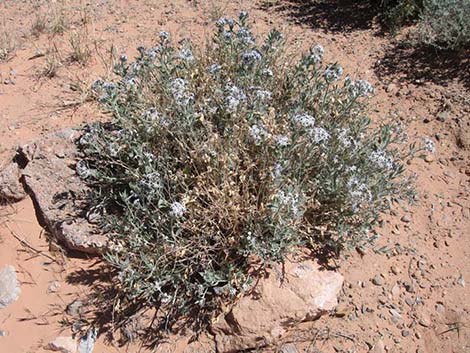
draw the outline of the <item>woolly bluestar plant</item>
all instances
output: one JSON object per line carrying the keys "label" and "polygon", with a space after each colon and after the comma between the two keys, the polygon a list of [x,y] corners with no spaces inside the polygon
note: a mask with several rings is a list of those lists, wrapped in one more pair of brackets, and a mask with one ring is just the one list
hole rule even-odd
{"label": "woolly bluestar plant", "polygon": [[121,58],[115,69],[118,79],[112,82],[95,81],[92,88],[102,107],[112,115],[110,123],[90,125],[78,143],[84,158],[77,163],[77,172],[93,191],[91,208],[101,214],[102,225],[115,244],[105,257],[117,274],[113,284],[116,293],[115,318],[122,321],[147,307],[158,308],[161,314],[155,323],[169,327],[181,318],[201,328],[246,292],[259,272],[252,271],[253,265],[259,269],[284,260],[286,256],[300,247],[308,247],[314,250],[329,249],[334,254],[345,248],[369,244],[373,239],[372,228],[393,202],[413,197],[410,179],[405,174],[404,162],[414,154],[415,148],[405,148],[403,136],[392,125],[371,126],[364,103],[373,92],[373,86],[365,80],[342,79],[343,69],[337,64],[323,64],[324,49],[317,44],[295,61],[284,50],[285,39],[280,32],[272,29],[262,41],[251,32],[247,13],[243,12],[238,19],[223,18],[217,21],[213,39],[203,49],[186,40],[179,46],[172,44],[169,33],[161,32],[152,48],[139,47],[136,59]]}

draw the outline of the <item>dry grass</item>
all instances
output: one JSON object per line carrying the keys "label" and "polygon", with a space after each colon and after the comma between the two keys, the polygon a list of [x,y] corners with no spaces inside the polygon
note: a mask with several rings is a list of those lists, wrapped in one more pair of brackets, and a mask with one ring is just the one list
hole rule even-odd
{"label": "dry grass", "polygon": [[3,19],[0,25],[0,62],[2,61],[6,61],[9,59],[16,48],[16,41],[13,35],[12,36],[12,31],[8,29],[4,20]]}
{"label": "dry grass", "polygon": [[69,43],[71,47],[72,51],[70,55],[70,59],[72,62],[76,62],[82,65],[87,64],[90,59],[92,55],[92,51],[90,45],[90,40],[87,31],[75,31],[77,32],[72,32],[69,38]]}
{"label": "dry grass", "polygon": [[57,76],[59,68],[62,66],[62,60],[58,48],[56,44],[52,44],[47,50],[45,54],[45,61],[44,65],[40,71],[38,75],[39,77],[52,78]]}

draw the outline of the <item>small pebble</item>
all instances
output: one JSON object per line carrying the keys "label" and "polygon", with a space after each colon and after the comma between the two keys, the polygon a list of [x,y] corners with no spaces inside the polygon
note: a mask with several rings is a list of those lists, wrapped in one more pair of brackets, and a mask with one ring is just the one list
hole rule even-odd
{"label": "small pebble", "polygon": [[402,334],[403,337],[408,337],[410,334],[411,333],[407,330],[402,330],[401,334]]}
{"label": "small pebble", "polygon": [[427,154],[424,159],[427,163],[430,163],[434,161],[434,156],[430,154]]}
{"label": "small pebble", "polygon": [[411,219],[408,215],[404,215],[401,219],[401,221],[407,223],[411,222]]}
{"label": "small pebble", "polygon": [[374,285],[381,286],[383,285],[383,280],[381,276],[380,275],[376,275],[372,280],[372,282]]}
{"label": "small pebble", "polygon": [[392,266],[391,268],[391,272],[396,275],[398,275],[400,273],[400,269],[396,266]]}

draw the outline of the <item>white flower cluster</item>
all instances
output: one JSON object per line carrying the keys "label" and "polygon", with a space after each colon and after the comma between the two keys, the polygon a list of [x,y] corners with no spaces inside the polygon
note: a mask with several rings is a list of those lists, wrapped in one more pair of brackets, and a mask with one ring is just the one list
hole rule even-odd
{"label": "white flower cluster", "polygon": [[344,128],[340,130],[338,134],[338,139],[343,146],[347,148],[349,148],[352,144],[353,140],[349,133],[349,129]]}
{"label": "white flower cluster", "polygon": [[182,49],[181,50],[179,54],[179,58],[185,61],[189,62],[194,61],[194,57],[192,52],[190,48],[186,47]]}
{"label": "white flower cluster", "polygon": [[380,168],[385,169],[393,169],[394,165],[392,158],[384,151],[383,150],[379,150],[371,153],[369,157],[369,161],[370,161],[374,164]]}
{"label": "white flower cluster", "polygon": [[324,48],[320,45],[319,44],[312,46],[310,49],[310,57],[315,64],[318,63],[319,63],[323,60],[324,52]]}
{"label": "white flower cluster", "polygon": [[315,127],[309,130],[309,135],[311,136],[314,143],[319,144],[328,141],[330,137],[330,134],[323,128],[319,127]]}
{"label": "white flower cluster", "polygon": [[170,36],[169,32],[165,31],[160,31],[159,33],[159,37],[162,42],[164,42],[168,41]]}
{"label": "white flower cluster", "polygon": [[256,63],[257,62],[261,61],[262,57],[259,51],[255,50],[249,50],[251,51],[247,51],[241,54],[241,58],[244,65],[249,66],[250,66]]}
{"label": "white flower cluster", "polygon": [[269,135],[268,131],[266,130],[264,126],[260,125],[252,125],[249,129],[249,133],[255,144],[256,145],[260,145]]}
{"label": "white flower cluster", "polygon": [[230,85],[227,89],[229,93],[226,99],[227,109],[231,113],[235,112],[240,104],[247,99],[246,95],[245,94],[241,89],[234,85]]}
{"label": "white flower cluster", "polygon": [[161,115],[156,109],[157,108],[151,107],[153,108],[150,108],[142,114],[142,119],[141,119],[144,124],[146,128],[146,132],[151,135],[155,130],[158,124],[163,127],[167,127],[170,125],[170,121],[166,118]]}
{"label": "white flower cluster", "polygon": [[145,175],[139,180],[139,184],[143,187],[144,187],[150,191],[155,191],[162,188],[162,182],[160,173],[156,172],[152,172]]}
{"label": "white flower cluster", "polygon": [[79,178],[85,179],[93,175],[93,171],[88,167],[88,163],[84,160],[79,160],[76,164],[76,169],[75,167],[77,174],[81,177]]}
{"label": "white flower cluster", "polygon": [[263,69],[262,71],[262,75],[269,77],[273,77],[273,73],[271,69],[265,68],[267,69]]}
{"label": "white flower cluster", "polygon": [[275,196],[276,200],[280,206],[285,206],[289,208],[289,210],[295,218],[299,218],[303,216],[303,212],[301,209],[301,204],[300,195],[296,192],[287,192],[287,193],[282,190],[279,190]]}
{"label": "white flower cluster", "polygon": [[300,114],[297,114],[292,117],[292,120],[297,123],[307,128],[312,127],[315,125],[315,118],[312,116],[308,114],[304,113]]}
{"label": "white flower cluster", "polygon": [[214,64],[210,65],[207,69],[207,70],[210,74],[214,74],[218,73],[222,69],[221,65],[217,64]]}
{"label": "white flower cluster", "polygon": [[280,177],[281,177],[282,173],[284,169],[284,168],[280,163],[276,163],[273,168],[271,172],[271,175],[272,179],[276,179]]}
{"label": "white flower cluster", "polygon": [[366,202],[372,202],[372,195],[366,184],[359,181],[359,180],[356,176],[352,176],[347,183],[348,191],[351,198],[353,211],[357,211],[360,204]]}
{"label": "white flower cluster", "polygon": [[187,81],[181,78],[175,78],[171,83],[171,91],[176,102],[180,105],[185,106],[192,102],[194,99],[194,94],[188,91],[188,86]]}
{"label": "white flower cluster", "polygon": [[274,138],[276,142],[277,146],[281,147],[285,147],[289,145],[290,141],[288,136],[286,135],[276,135]]}
{"label": "white flower cluster", "polygon": [[425,150],[429,152],[434,153],[436,151],[436,147],[434,141],[427,137],[426,136],[423,140],[425,146]]}
{"label": "white flower cluster", "polygon": [[175,218],[179,218],[183,217],[187,210],[185,206],[181,203],[176,201],[172,203],[170,207],[171,209],[169,214]]}
{"label": "white flower cluster", "polygon": [[256,89],[255,94],[257,99],[264,101],[269,100],[272,98],[272,93],[269,91],[260,89]]}
{"label": "white flower cluster", "polygon": [[352,80],[349,76],[345,79],[345,83],[350,93],[354,96],[362,97],[366,97],[374,93],[374,89],[373,87],[368,81],[364,80]]}
{"label": "white flower cluster", "polygon": [[326,81],[331,82],[339,80],[343,73],[343,69],[340,65],[334,64],[332,65],[330,65],[325,69],[324,74]]}
{"label": "white flower cluster", "polygon": [[237,37],[240,42],[246,45],[251,45],[255,43],[254,37],[253,36],[249,29],[245,27],[241,27],[237,32]]}
{"label": "white flower cluster", "polygon": [[216,22],[216,24],[218,27],[222,27],[222,28],[227,25],[231,27],[235,24],[235,21],[233,19],[222,17],[223,18],[219,18]]}

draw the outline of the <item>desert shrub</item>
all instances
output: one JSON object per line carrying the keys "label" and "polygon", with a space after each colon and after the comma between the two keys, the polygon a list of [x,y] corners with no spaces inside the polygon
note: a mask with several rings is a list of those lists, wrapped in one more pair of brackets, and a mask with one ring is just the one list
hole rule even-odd
{"label": "desert shrub", "polygon": [[384,22],[387,26],[393,30],[395,30],[403,25],[414,21],[418,19],[421,11],[423,7],[423,0],[384,0],[380,2],[381,11],[381,15]]}
{"label": "desert shrub", "polygon": [[118,271],[114,283],[117,293],[115,318],[130,317],[138,308],[151,306],[162,309],[162,322],[168,327],[179,318],[188,318],[188,323],[205,324],[246,292],[263,267],[273,262],[281,262],[298,247],[329,247],[338,251],[346,247],[366,244],[371,241],[371,228],[392,202],[413,197],[410,178],[405,176],[403,162],[414,153],[413,146],[404,145],[404,137],[398,126],[384,125],[372,127],[366,112],[365,100],[374,90],[367,81],[343,77],[343,69],[337,64],[322,64],[323,48],[317,44],[295,61],[291,53],[285,53],[283,35],[273,29],[261,43],[254,36],[247,21],[247,14],[242,12],[238,20],[218,19],[213,39],[203,47],[196,47],[189,40],[173,46],[168,33],[161,31],[158,45],[147,49],[139,46],[139,54],[133,62],[123,55],[115,69],[119,79],[114,82],[97,81],[92,85],[97,98],[112,116],[110,123],[90,125],[78,142],[84,157],[77,162],[76,171],[93,189],[88,216],[110,234],[114,244],[104,258]]}
{"label": "desert shrub", "polygon": [[467,46],[470,42],[470,0],[424,0],[424,8],[421,15],[419,30],[421,39],[424,43],[429,44],[441,49],[458,49]]}

